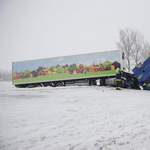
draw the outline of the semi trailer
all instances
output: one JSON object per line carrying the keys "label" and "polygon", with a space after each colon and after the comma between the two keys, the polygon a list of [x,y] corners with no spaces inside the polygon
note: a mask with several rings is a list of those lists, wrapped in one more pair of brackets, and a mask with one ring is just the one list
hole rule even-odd
{"label": "semi trailer", "polygon": [[114,50],[112,51],[107,51],[94,53],[75,55],[59,57],[46,58],[42,59],[31,60],[15,62],[12,63],[13,84],[17,87],[29,87],[50,86],[54,87],[59,86],[65,86],[68,84],[87,83],[90,85],[96,84],[96,80],[100,80],[100,85],[106,85],[107,83],[107,79],[110,79],[115,78],[116,73],[116,69],[119,68],[124,71],[125,71],[124,55],[123,54],[120,50]]}

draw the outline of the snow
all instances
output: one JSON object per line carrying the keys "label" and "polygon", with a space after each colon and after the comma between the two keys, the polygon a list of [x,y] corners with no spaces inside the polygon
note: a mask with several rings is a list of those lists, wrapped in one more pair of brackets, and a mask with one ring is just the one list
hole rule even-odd
{"label": "snow", "polygon": [[122,89],[122,91],[116,91],[114,87],[96,86],[74,86],[58,87],[54,88],[50,87],[33,88],[29,89],[25,88],[17,88],[13,86],[11,82],[0,82],[0,149],[3,150],[107,150],[150,150],[150,91],[127,89]]}

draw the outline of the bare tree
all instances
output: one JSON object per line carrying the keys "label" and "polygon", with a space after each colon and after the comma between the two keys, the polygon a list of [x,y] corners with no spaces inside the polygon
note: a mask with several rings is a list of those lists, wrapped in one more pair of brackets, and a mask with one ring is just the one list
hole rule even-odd
{"label": "bare tree", "polygon": [[142,34],[138,31],[136,31],[135,34],[134,44],[132,48],[132,55],[131,56],[133,63],[134,66],[138,66],[137,65],[141,60],[141,53],[143,45],[144,38]]}
{"label": "bare tree", "polygon": [[131,67],[130,61],[131,59],[132,49],[134,45],[136,37],[136,32],[133,30],[129,28],[125,28],[127,29],[121,29],[119,32],[119,36],[120,42],[117,43],[117,47],[124,53],[125,58],[127,62],[127,68],[129,72],[130,70],[130,65]]}
{"label": "bare tree", "polygon": [[141,54],[141,61],[144,62],[149,56],[150,49],[150,45],[146,40],[145,42],[144,40],[142,49]]}
{"label": "bare tree", "polygon": [[145,39],[144,41],[144,36],[137,30],[133,30],[129,28],[124,28],[126,29],[121,29],[119,32],[119,36],[120,42],[117,43],[117,47],[124,53],[125,59],[127,62],[127,67],[128,71],[131,71],[131,66],[133,67],[137,66],[137,64],[144,61],[149,57],[148,52],[150,52],[150,45]]}

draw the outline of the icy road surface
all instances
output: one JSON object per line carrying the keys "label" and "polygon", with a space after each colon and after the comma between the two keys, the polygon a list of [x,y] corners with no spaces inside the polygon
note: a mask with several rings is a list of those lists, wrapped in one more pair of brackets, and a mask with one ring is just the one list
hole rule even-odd
{"label": "icy road surface", "polygon": [[16,88],[9,82],[0,82],[0,150],[107,150],[150,150],[150,91],[124,89],[121,91],[116,91],[114,87],[90,86],[74,86],[51,88],[52,87],[25,89]]}

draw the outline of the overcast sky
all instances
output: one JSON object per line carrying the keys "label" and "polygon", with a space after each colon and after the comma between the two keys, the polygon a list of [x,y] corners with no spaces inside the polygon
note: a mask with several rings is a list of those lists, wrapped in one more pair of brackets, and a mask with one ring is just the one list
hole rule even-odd
{"label": "overcast sky", "polygon": [[122,29],[129,28],[139,30],[144,36],[147,41],[150,42],[150,0],[0,0],[0,68],[6,70],[11,70],[12,66],[12,62],[19,61],[55,57],[97,52],[104,51],[116,50],[117,48],[116,44],[119,40],[119,30]]}

